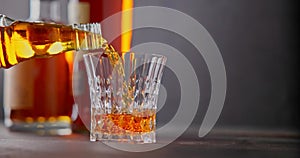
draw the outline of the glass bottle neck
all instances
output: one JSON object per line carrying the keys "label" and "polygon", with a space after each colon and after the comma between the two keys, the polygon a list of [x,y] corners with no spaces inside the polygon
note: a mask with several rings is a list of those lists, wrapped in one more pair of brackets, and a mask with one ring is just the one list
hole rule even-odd
{"label": "glass bottle neck", "polygon": [[67,5],[62,3],[65,1],[59,0],[30,0],[30,8],[29,21],[53,21],[62,23],[66,23],[67,22],[66,17],[67,16],[63,14],[63,10],[67,12]]}

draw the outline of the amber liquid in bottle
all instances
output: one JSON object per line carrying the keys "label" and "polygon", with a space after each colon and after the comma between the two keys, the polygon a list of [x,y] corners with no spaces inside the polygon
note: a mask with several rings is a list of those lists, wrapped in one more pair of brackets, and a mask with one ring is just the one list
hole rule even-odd
{"label": "amber liquid in bottle", "polygon": [[8,68],[21,62],[32,58],[45,57],[49,57],[64,52],[72,50],[100,48],[102,43],[103,37],[102,39],[101,35],[76,29],[71,26],[60,25],[60,24],[49,23],[27,22],[18,21],[7,27],[0,27],[0,37],[1,41],[0,50],[0,67]]}
{"label": "amber liquid in bottle", "polygon": [[[7,74],[9,74],[10,78],[5,77],[6,83],[11,87],[5,86],[5,93],[10,94],[18,93],[14,99],[14,95],[5,95],[4,102],[7,110],[6,114],[10,119],[5,122],[7,126],[10,126],[12,130],[19,130],[38,131],[45,132],[45,128],[51,134],[58,134],[50,130],[62,128],[71,123],[70,117],[72,112],[73,101],[71,80],[72,53],[67,51],[74,50],[79,50],[98,48],[102,47],[102,39],[101,35],[77,29],[71,26],[49,23],[26,22],[18,21],[6,27],[0,27],[0,37],[1,41],[0,50],[0,67],[14,69],[15,71],[8,70]],[[61,135],[70,133],[70,129],[57,133]],[[19,82],[14,82],[11,78],[17,78]]]}

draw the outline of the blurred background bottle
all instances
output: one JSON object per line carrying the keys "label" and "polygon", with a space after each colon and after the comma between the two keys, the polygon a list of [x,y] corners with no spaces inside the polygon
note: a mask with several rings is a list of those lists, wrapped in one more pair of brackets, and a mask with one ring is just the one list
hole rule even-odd
{"label": "blurred background bottle", "polygon": [[[4,71],[4,101],[5,125],[14,131],[25,131],[36,132],[40,134],[63,135],[71,134],[71,117],[73,101],[71,79],[72,73],[71,69],[73,60],[73,56],[72,52],[66,52],[58,55],[52,58],[39,58],[26,61],[9,69]],[[57,0],[30,0],[30,16],[28,21],[43,21],[61,23],[67,23],[67,1]]]}
{"label": "blurred background bottle", "polygon": [[[122,34],[122,30],[126,30],[126,28],[132,28],[132,21],[133,17],[132,15],[132,11],[127,11],[125,15],[122,11],[130,9],[134,7],[134,0],[114,0],[110,1],[106,0],[70,0],[76,2],[80,4],[81,8],[86,8],[85,5],[89,5],[89,22],[93,23],[94,22],[101,22],[102,33],[104,38],[108,40],[109,43],[113,45],[118,52],[122,52],[129,51],[131,45],[132,37],[132,30]],[[82,20],[84,21],[88,19],[85,19],[87,13],[87,9],[80,9],[80,13],[74,9],[72,13],[69,12],[69,18],[71,14],[79,14],[81,15],[77,16],[78,20]],[[103,21],[108,18],[112,21],[113,25],[109,25],[108,23],[103,23]],[[118,35],[115,39],[112,38],[111,34]],[[111,18],[113,14],[114,18]]]}
{"label": "blurred background bottle", "polygon": [[[121,14],[122,11],[133,7],[133,0],[114,1],[100,0],[70,0],[68,6],[68,24],[81,23],[86,23],[101,22],[112,15],[119,13],[120,16],[116,16],[117,18],[113,19],[114,25],[101,24],[101,28],[104,38],[109,37],[112,33],[120,35],[115,39],[109,39],[109,43],[113,45],[115,49],[120,52],[124,52],[129,51],[131,44],[131,31],[124,34],[121,33],[123,28],[131,27],[132,23],[132,14]],[[89,127],[90,115],[90,100],[89,96],[89,92],[88,83],[83,60],[81,52],[76,53],[73,68],[73,93],[75,101],[73,107],[72,118],[73,122],[72,127],[74,132],[80,132],[78,133],[88,132],[87,127]]]}

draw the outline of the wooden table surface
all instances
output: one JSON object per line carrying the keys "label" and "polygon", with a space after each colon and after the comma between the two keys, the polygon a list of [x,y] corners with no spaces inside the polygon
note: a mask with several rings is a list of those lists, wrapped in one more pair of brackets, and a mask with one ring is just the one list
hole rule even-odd
{"label": "wooden table surface", "polygon": [[[299,135],[267,134],[250,134],[239,132],[232,134],[223,131],[219,132],[213,132],[204,138],[190,137],[181,137],[174,142],[160,149],[152,151],[136,153],[132,152],[127,152],[114,149],[100,142],[90,142],[87,134],[74,134],[67,136],[39,136],[27,133],[23,133],[11,132],[2,125],[4,124],[0,124],[0,158],[26,157],[31,158],[41,157],[45,158],[52,157],[68,157],[77,158],[81,157],[88,158],[92,157],[109,158],[121,157],[130,158],[134,157],[143,158],[158,158],[162,157],[171,158],[192,157],[199,158],[226,157],[230,158],[237,157],[255,158],[259,157],[268,158],[300,158],[300,142]],[[158,143],[163,143],[163,141],[158,140]]]}

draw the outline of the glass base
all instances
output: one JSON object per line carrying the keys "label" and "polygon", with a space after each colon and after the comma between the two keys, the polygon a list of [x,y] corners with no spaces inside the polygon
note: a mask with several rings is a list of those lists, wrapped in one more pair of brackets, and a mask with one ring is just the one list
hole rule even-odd
{"label": "glass base", "polygon": [[57,121],[55,122],[42,122],[44,123],[36,122],[29,123],[23,122],[12,122],[8,125],[6,124],[7,127],[12,131],[20,132],[24,132],[35,133],[39,135],[68,135],[72,134],[72,130],[71,125],[70,123]]}
{"label": "glass base", "polygon": [[90,133],[90,141],[94,141],[111,142],[117,142],[134,143],[138,144],[151,143],[155,143],[156,141],[156,135],[154,131],[150,132],[141,133],[135,132],[135,133],[117,134],[99,133]]}

